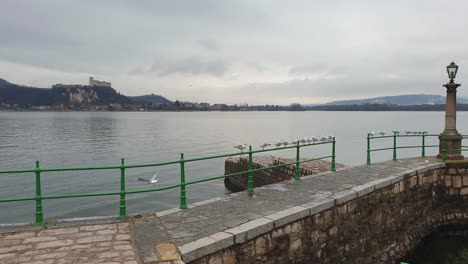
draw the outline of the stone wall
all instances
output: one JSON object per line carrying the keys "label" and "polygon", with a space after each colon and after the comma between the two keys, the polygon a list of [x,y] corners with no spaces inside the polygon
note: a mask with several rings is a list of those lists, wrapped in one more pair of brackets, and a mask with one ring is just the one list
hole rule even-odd
{"label": "stone wall", "polygon": [[251,228],[250,236],[245,226],[241,237],[237,235],[233,245],[189,263],[203,264],[208,263],[357,263],[399,263],[402,257],[417,246],[423,238],[441,226],[468,224],[468,173],[467,169],[419,168],[352,188],[355,192],[345,192],[334,200],[325,198],[321,201],[292,208],[265,218],[276,220],[272,229],[266,228],[266,224],[259,223]]}
{"label": "stone wall", "polygon": [[[288,165],[290,166],[279,167],[271,169],[260,171],[254,173],[254,186],[259,187],[270,184],[284,181],[294,179],[296,165]],[[300,164],[299,169],[301,177],[331,170],[331,163],[324,160],[318,160]],[[257,169],[284,164],[294,163],[295,159],[282,158],[269,156],[253,156],[253,169]],[[237,192],[247,190],[248,174],[237,175],[225,178],[224,182],[227,189],[233,192]],[[240,157],[242,158],[230,158],[225,160],[225,175],[229,174],[241,172],[248,170],[248,158]],[[341,164],[336,164],[336,168],[342,168],[346,166]]]}

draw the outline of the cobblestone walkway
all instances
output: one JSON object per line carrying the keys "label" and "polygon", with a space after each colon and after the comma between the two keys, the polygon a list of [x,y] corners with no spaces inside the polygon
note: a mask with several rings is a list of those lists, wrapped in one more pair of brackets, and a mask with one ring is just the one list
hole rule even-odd
{"label": "cobblestone walkway", "polygon": [[91,225],[76,227],[57,228],[38,231],[30,231],[0,235],[0,263],[5,264],[15,264],[19,263],[30,264],[92,264],[96,263],[119,264],[138,264],[134,248],[132,244],[131,229],[128,223],[117,223],[115,224]]}

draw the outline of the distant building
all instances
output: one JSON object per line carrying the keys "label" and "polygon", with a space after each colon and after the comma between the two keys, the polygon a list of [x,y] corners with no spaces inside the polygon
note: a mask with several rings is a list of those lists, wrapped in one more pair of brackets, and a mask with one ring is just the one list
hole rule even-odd
{"label": "distant building", "polygon": [[94,80],[94,78],[93,77],[89,77],[89,86],[94,86],[107,87],[111,87],[111,83],[109,82]]}

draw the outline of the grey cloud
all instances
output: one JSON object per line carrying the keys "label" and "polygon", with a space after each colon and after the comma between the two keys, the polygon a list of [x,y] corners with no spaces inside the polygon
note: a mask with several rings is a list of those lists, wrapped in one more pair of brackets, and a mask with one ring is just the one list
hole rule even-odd
{"label": "grey cloud", "polygon": [[157,72],[159,76],[164,76],[178,73],[181,74],[191,74],[195,75],[204,74],[216,76],[220,76],[224,75],[230,66],[226,61],[219,59],[209,60],[211,59],[204,59],[195,56],[187,58],[175,60],[171,60],[163,58],[157,58],[152,66],[151,65],[150,71]]}
{"label": "grey cloud", "polygon": [[198,42],[201,47],[209,51],[218,51],[219,48],[217,44],[214,40],[210,39],[201,39],[203,40],[199,40]]}

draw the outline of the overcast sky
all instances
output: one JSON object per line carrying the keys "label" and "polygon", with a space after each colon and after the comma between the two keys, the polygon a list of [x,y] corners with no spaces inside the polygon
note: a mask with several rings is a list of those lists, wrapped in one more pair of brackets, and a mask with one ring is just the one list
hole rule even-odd
{"label": "overcast sky", "polygon": [[468,18],[468,0],[438,1],[433,0],[351,1],[319,1],[225,0],[199,1],[111,0],[107,1],[63,0],[2,0],[0,7],[0,77],[11,82],[30,86],[49,87],[55,83],[86,84],[89,76],[111,82],[116,90],[127,95],[160,94],[170,99],[203,102],[264,104],[317,103],[334,100],[414,93],[444,94],[443,83],[447,81],[445,66],[453,60],[460,66],[457,82],[462,83],[458,94],[468,96]]}

